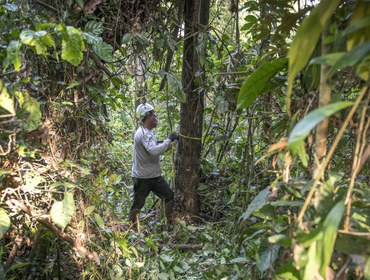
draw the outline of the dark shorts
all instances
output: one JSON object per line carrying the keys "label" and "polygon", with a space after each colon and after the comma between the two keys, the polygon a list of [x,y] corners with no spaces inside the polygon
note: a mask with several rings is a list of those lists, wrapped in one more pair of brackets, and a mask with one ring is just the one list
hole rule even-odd
{"label": "dark shorts", "polygon": [[133,178],[134,186],[134,201],[131,210],[136,209],[141,209],[144,205],[147,197],[151,191],[162,200],[164,199],[166,203],[174,199],[174,194],[167,182],[162,176],[158,177],[149,179],[145,179]]}

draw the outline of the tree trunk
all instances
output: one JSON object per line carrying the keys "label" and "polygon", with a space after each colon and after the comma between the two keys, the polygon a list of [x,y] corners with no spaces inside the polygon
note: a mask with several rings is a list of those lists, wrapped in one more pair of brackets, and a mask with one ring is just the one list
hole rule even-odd
{"label": "tree trunk", "polygon": [[[314,170],[314,179],[317,175],[321,164],[325,158],[327,151],[327,134],[329,121],[327,117],[316,127],[316,135],[315,139],[316,145],[316,160]],[[323,64],[321,67],[320,79],[319,96],[319,102],[318,106],[319,108],[330,104],[331,98],[331,89],[327,82],[327,77],[330,69],[327,65]],[[330,22],[329,22],[322,36],[322,55],[326,55],[326,54],[330,53],[331,46],[329,44],[325,44],[325,38],[327,37],[329,30]]]}
{"label": "tree trunk", "polygon": [[207,26],[209,18],[209,10],[210,0],[190,0],[185,3],[184,11],[185,29],[185,37],[183,58],[182,83],[187,99],[185,103],[181,104],[181,112],[180,129],[181,139],[178,146],[176,173],[176,181],[177,191],[181,199],[180,203],[184,211],[193,216],[198,216],[199,212],[199,200],[197,191],[200,177],[200,165],[201,143],[203,119],[204,97],[204,92],[202,80],[204,79],[204,74],[200,78],[195,76],[198,73],[205,73],[200,65],[199,56],[196,50],[198,37],[199,26]]}

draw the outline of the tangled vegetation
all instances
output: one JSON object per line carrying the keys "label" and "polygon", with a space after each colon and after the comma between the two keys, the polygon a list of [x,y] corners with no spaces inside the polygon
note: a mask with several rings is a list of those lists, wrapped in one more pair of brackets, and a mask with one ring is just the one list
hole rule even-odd
{"label": "tangled vegetation", "polygon": [[[245,1],[201,0],[197,1],[79,0],[57,1],[0,0],[0,193],[0,279],[370,279],[370,228],[369,103],[370,3],[365,0],[279,1],[273,0]],[[200,163],[195,196],[199,203],[199,216],[184,206],[183,186],[178,186],[179,153],[171,152],[162,157],[162,170],[176,194],[176,219],[169,229],[162,215],[161,202],[150,195],[142,212],[139,231],[134,231],[127,218],[132,194],[131,170],[132,138],[136,123],[135,107],[143,99],[155,105],[160,124],[156,131],[158,138],[165,138],[173,131],[183,131],[185,113],[198,114],[193,121],[185,124],[202,133],[201,137],[181,136],[178,149],[183,149],[185,141],[200,141],[200,156],[189,160]],[[187,107],[190,87],[196,97],[201,96],[202,110]],[[191,51],[194,71],[183,73]],[[203,126],[196,128],[198,116]],[[183,42],[195,37],[190,45]]]}

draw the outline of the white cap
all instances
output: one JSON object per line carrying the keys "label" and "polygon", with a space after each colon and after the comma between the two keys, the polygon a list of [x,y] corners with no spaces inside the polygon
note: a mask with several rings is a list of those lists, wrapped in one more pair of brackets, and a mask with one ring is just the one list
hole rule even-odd
{"label": "white cap", "polygon": [[145,103],[145,102],[141,104],[137,107],[136,111],[136,115],[139,119],[140,116],[140,118],[144,118],[147,114],[149,112],[154,110],[154,107],[148,103]]}

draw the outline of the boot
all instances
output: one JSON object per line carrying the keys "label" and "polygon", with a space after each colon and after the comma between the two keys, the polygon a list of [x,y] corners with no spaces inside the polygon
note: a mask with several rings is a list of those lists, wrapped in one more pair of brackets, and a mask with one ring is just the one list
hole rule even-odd
{"label": "boot", "polygon": [[131,223],[134,230],[139,232],[140,230],[139,214],[140,210],[138,209],[132,209],[129,213],[129,219]]}
{"label": "boot", "polygon": [[165,214],[167,221],[168,224],[172,224],[173,222],[173,214],[174,204],[174,200],[172,200],[166,203],[165,204]]}

